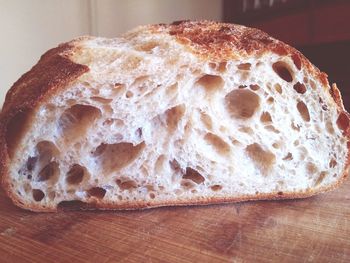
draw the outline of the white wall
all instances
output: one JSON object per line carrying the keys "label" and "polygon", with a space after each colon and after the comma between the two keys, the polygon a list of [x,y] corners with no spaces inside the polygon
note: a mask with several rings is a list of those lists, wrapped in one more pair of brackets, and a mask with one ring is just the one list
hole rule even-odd
{"label": "white wall", "polygon": [[73,1],[67,0],[51,0],[47,1],[37,0],[24,1],[18,0],[0,0],[0,75],[0,106],[2,104],[5,94],[10,87],[20,76],[31,68],[45,51],[61,42],[66,41],[78,35],[89,33],[88,12],[88,2],[83,0],[77,0]]}
{"label": "white wall", "polygon": [[144,24],[161,23],[167,23],[179,20],[190,19],[197,19],[220,20],[222,11],[221,0],[132,0],[126,1],[104,0],[94,0],[93,4],[99,3],[95,7],[94,17],[97,21],[97,26],[94,26],[94,30],[97,35],[109,37],[114,37],[119,34],[131,29],[136,26]]}
{"label": "white wall", "polygon": [[44,52],[60,43],[71,39],[77,36],[89,34],[108,37],[114,37],[138,25],[153,23],[162,23],[185,19],[202,19],[221,20],[222,0],[0,0],[0,105],[2,105],[6,92],[15,81],[35,64]]}

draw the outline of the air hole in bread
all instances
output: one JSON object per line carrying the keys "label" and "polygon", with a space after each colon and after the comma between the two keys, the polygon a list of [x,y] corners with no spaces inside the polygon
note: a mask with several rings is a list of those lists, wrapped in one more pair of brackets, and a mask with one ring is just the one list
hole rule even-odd
{"label": "air hole in bread", "polygon": [[200,117],[201,121],[208,130],[212,130],[213,126],[212,124],[212,120],[210,116],[204,112],[201,111],[200,113]]}
{"label": "air hole in bread", "polygon": [[248,145],[245,150],[250,159],[254,162],[259,169],[264,173],[271,169],[275,162],[276,157],[273,153],[268,150],[264,150],[261,145],[260,146],[257,142],[252,144]]}
{"label": "air hole in bread", "polygon": [[33,156],[35,157],[30,157],[28,158],[26,163],[26,167],[29,172],[33,171],[36,165],[38,158],[37,156]]}
{"label": "air hole in bread", "polygon": [[124,142],[113,144],[105,144],[103,143],[99,146],[95,150],[92,155],[96,158],[95,161],[102,169],[101,173],[107,175],[111,173],[119,170],[133,162],[140,154],[145,147],[145,143],[143,142],[137,145],[133,145],[132,143]]}
{"label": "air hole in bread", "polygon": [[315,182],[315,186],[316,186],[320,185],[328,174],[326,171],[322,171],[319,175]]}
{"label": "air hole in bread", "polygon": [[219,191],[223,188],[222,185],[213,185],[210,187],[212,191]]}
{"label": "air hole in bread", "polygon": [[166,95],[169,97],[171,97],[177,94],[178,88],[178,84],[177,82],[175,83],[170,86],[166,88]]}
{"label": "air hole in bread", "polygon": [[52,183],[57,181],[59,176],[60,171],[59,169],[59,165],[57,162],[53,161],[48,164],[39,172],[38,176],[37,181],[41,182],[42,181],[46,181],[50,180]]}
{"label": "air hole in bread", "polygon": [[317,87],[314,81],[312,80],[310,80],[310,85],[313,90],[316,90]]}
{"label": "air hole in bread", "polygon": [[293,81],[293,77],[290,69],[288,64],[284,62],[280,61],[273,63],[272,67],[275,72],[279,77],[287,82],[291,82]]}
{"label": "air hole in bread", "polygon": [[148,53],[152,53],[153,49],[157,48],[159,45],[159,43],[155,41],[149,41],[144,43],[143,43],[136,47],[135,48],[136,50],[141,51]]}
{"label": "air hole in bread", "polygon": [[197,85],[204,88],[207,92],[211,92],[222,89],[222,88],[224,85],[224,80],[219,76],[207,74],[201,77],[196,81],[196,85]]}
{"label": "air hole in bread", "polygon": [[[114,85],[110,85],[112,86],[110,90],[110,96],[115,98],[116,97],[120,95],[124,94],[125,90],[125,85],[120,83],[115,83]],[[97,95],[100,93],[98,92],[96,95]]]}
{"label": "air hole in bread", "polygon": [[297,82],[293,87],[296,92],[302,94],[304,94],[306,92],[306,88],[305,85],[299,82]]}
{"label": "air hole in bread", "polygon": [[292,153],[288,152],[288,154],[281,160],[290,161],[288,160],[293,160],[293,156]]}
{"label": "air hole in bread", "polygon": [[208,64],[211,69],[215,70],[217,67],[217,63],[213,62],[211,62]]}
{"label": "air hole in bread", "polygon": [[247,126],[243,126],[239,127],[238,131],[249,134],[253,134],[254,132],[252,128]]}
{"label": "air hole in bread", "polygon": [[103,121],[102,125],[105,126],[113,126],[111,125],[119,126],[123,126],[124,124],[125,123],[121,120],[112,118],[108,118],[104,121]]}
{"label": "air hole in bread", "polygon": [[300,56],[296,53],[295,52],[292,56],[292,59],[294,64],[298,70],[301,70],[301,61]]}
{"label": "air hole in bread", "polygon": [[[141,127],[137,129],[136,128],[135,135],[140,139],[141,138],[143,133],[142,132],[142,128]],[[122,140],[123,136],[122,134],[121,134],[116,134],[121,136],[118,137],[122,136],[121,137]]]}
{"label": "air hole in bread", "polygon": [[67,210],[67,211],[71,210],[75,210],[84,209],[88,208],[88,204],[79,200],[72,200],[68,201],[60,201],[62,202],[58,203],[57,208],[60,210]]}
{"label": "air hole in bread", "polygon": [[93,197],[99,199],[103,199],[106,193],[106,190],[104,188],[98,187],[94,187],[90,188],[87,192],[87,193],[89,197]]}
{"label": "air hole in bread", "polygon": [[166,124],[169,132],[174,132],[177,128],[179,122],[183,116],[185,112],[185,106],[183,105],[179,105],[169,109],[165,112],[166,118]]}
{"label": "air hole in bread", "polygon": [[155,170],[157,174],[159,174],[163,171],[164,167],[164,164],[166,159],[165,155],[160,155],[157,159],[155,163]]}
{"label": "air hole in bread", "polygon": [[[51,113],[56,111],[57,109],[55,105],[50,103],[47,103],[43,108],[46,112]],[[68,104],[69,100],[67,100],[67,104],[65,104],[70,106],[72,105]],[[73,103],[76,104],[76,103],[77,102]]]}
{"label": "air hole in bread", "polygon": [[134,181],[129,179],[121,178],[122,179],[117,179],[116,182],[118,186],[122,191],[126,190],[130,190],[129,191],[137,188],[137,183]]}
{"label": "air hole in bread", "polygon": [[14,151],[19,142],[19,140],[23,134],[26,128],[27,122],[30,115],[30,111],[21,111],[16,114],[11,118],[7,124],[6,129],[5,137],[6,143],[6,147],[9,157],[12,158],[13,156]]}
{"label": "air hole in bread", "polygon": [[218,153],[222,155],[226,155],[230,153],[230,146],[222,139],[218,136],[214,134],[210,133],[208,133],[204,136],[204,140],[213,147],[216,151]]}
{"label": "air hole in bread", "polygon": [[108,104],[113,101],[112,100],[112,99],[103,98],[103,97],[94,96],[89,98],[92,100],[98,102],[102,104]]}
{"label": "air hole in bread", "polygon": [[174,170],[176,172],[180,172],[182,170],[180,165],[176,159],[172,159],[174,160],[169,161],[169,164],[172,170]]}
{"label": "air hole in bread", "polygon": [[59,151],[55,144],[53,142],[49,141],[41,141],[36,145],[36,149],[38,156],[38,165],[40,166],[40,170],[41,169],[49,163],[55,158],[59,155]]}
{"label": "air hole in bread", "polygon": [[86,105],[77,104],[65,110],[61,116],[58,121],[59,128],[63,136],[67,142],[71,142],[84,135],[89,127],[93,124],[95,120],[101,116],[101,111],[97,108],[92,106]]}
{"label": "air hole in bread", "polygon": [[250,70],[251,68],[251,63],[242,63],[238,65],[237,64],[237,68],[241,70]]}
{"label": "air hole in bread", "polygon": [[263,112],[260,118],[260,121],[264,123],[268,123],[272,122],[272,120],[271,116],[269,112]]}
{"label": "air hole in bread", "polygon": [[195,183],[193,181],[189,180],[181,180],[181,181],[180,185],[185,189],[190,189],[195,187]]}
{"label": "air hole in bread", "polygon": [[310,174],[314,174],[318,172],[318,168],[317,167],[314,163],[310,162],[309,161],[306,165],[307,172]]}
{"label": "air hole in bread", "polygon": [[301,116],[304,121],[309,122],[310,120],[310,116],[308,108],[304,102],[300,101],[297,104],[297,108]]}
{"label": "air hole in bread", "polygon": [[153,185],[145,185],[145,187],[149,193],[150,192],[155,191],[155,189]]}
{"label": "air hole in bread", "polygon": [[280,190],[277,194],[281,196],[282,194],[283,196],[283,192],[281,191]]}
{"label": "air hole in bread", "polygon": [[267,103],[270,104],[274,103],[274,98],[273,97],[269,97],[267,100]]}
{"label": "air hole in bread", "polygon": [[125,85],[121,83],[115,83],[113,86],[114,89],[118,89],[117,90],[122,88],[126,86]]}
{"label": "air hole in bread", "polygon": [[83,181],[85,173],[85,169],[80,165],[78,164],[74,164],[70,169],[67,174],[66,178],[66,182],[71,185],[77,185],[81,183]]}
{"label": "air hole in bread", "polygon": [[333,168],[337,165],[337,161],[333,158],[332,158],[329,163],[329,167],[332,168]]}
{"label": "air hole in bread", "polygon": [[156,195],[154,193],[150,193],[149,196],[151,199],[155,199]]}
{"label": "air hole in bread", "polygon": [[339,129],[345,132],[346,131],[348,130],[350,123],[350,122],[349,118],[345,112],[341,112],[338,117],[337,121],[336,122]]}
{"label": "air hole in bread", "polygon": [[282,88],[280,84],[276,83],[274,86],[276,91],[280,94],[282,94]]}
{"label": "air hole in bread", "polygon": [[280,149],[282,145],[280,142],[276,142],[272,144],[272,147],[276,149]]}
{"label": "air hole in bread", "polygon": [[125,97],[127,98],[131,98],[135,95],[134,94],[132,91],[129,90],[125,93]]}
{"label": "air hole in bread", "polygon": [[187,167],[186,170],[185,174],[182,177],[183,179],[187,179],[192,181],[196,183],[196,184],[200,184],[204,182],[205,180],[205,178],[197,171],[196,170],[189,167]]}
{"label": "air hole in bread", "polygon": [[221,74],[222,73],[226,72],[227,68],[227,62],[225,61],[221,62],[220,62],[217,67],[217,72],[218,70]]}
{"label": "air hole in bread", "polygon": [[219,63],[211,62],[210,61],[209,66],[210,68],[219,72],[222,73],[226,72],[227,68],[226,69],[227,65],[227,63],[228,62],[224,61]]}
{"label": "air hole in bread", "polygon": [[33,199],[37,202],[40,202],[45,196],[44,192],[42,190],[38,189],[33,189],[32,192]]}
{"label": "air hole in bread", "polygon": [[[321,97],[319,97],[319,102],[323,110],[326,111],[328,110],[328,106],[325,104]],[[321,114],[323,113],[321,112],[320,112]]]}
{"label": "air hole in bread", "polygon": [[335,131],[331,122],[329,121],[327,121],[326,124],[326,129],[328,133],[332,135],[332,133],[333,135]]}
{"label": "air hole in bread", "polygon": [[275,133],[279,133],[281,132],[272,125],[268,125],[264,127],[265,129],[271,131]]}
{"label": "air hole in bread", "polygon": [[260,98],[257,94],[252,91],[245,89],[237,89],[232,91],[225,96],[225,101],[226,107],[231,116],[231,117],[239,119],[246,119],[251,118],[258,109],[260,105]]}
{"label": "air hole in bread", "polygon": [[291,128],[294,130],[299,132],[300,130],[300,128],[301,126],[297,124],[294,124],[294,122],[291,123]]}
{"label": "air hole in bread", "polygon": [[260,86],[256,84],[252,84],[249,86],[251,90],[256,91],[260,89]]}
{"label": "air hole in bread", "polygon": [[241,142],[234,138],[235,137],[229,136],[229,138],[232,144],[238,146],[242,145]]}

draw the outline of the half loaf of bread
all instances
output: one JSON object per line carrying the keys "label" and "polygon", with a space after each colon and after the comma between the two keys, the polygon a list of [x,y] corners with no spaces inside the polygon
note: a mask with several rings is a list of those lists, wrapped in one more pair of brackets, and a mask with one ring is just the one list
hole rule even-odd
{"label": "half loaf of bread", "polygon": [[54,211],[70,202],[84,204],[88,208],[111,209],[129,209],[176,205],[204,204],[259,199],[300,198],[333,189],[346,177],[349,166],[349,115],[344,110],[340,94],[335,84],[329,86],[326,74],[321,72],[298,51],[258,30],[237,25],[203,21],[182,21],[168,25],[162,24],[139,27],[116,39],[81,37],[50,50],[44,54],[36,65],[16,82],[7,94],[1,115],[0,135],[1,151],[1,172],[3,188],[16,205],[35,211]]}

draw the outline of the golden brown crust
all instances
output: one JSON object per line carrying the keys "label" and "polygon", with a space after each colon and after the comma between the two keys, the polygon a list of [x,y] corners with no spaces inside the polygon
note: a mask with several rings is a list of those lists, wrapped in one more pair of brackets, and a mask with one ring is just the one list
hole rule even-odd
{"label": "golden brown crust", "polygon": [[[36,66],[18,80],[7,93],[5,102],[0,117],[0,174],[2,178],[2,184],[6,192],[16,205],[35,211],[56,211],[56,208],[46,208],[38,204],[23,204],[14,194],[7,174],[10,160],[11,151],[8,151],[8,143],[5,138],[12,120],[16,120],[17,116],[24,125],[20,128],[25,132],[26,124],[34,113],[38,105],[57,92],[67,87],[67,85],[89,70],[87,66],[73,63],[69,55],[78,49],[79,39],[77,40],[64,44],[45,53]],[[326,87],[329,87],[327,75],[321,72],[304,57],[300,52],[286,44],[271,37],[262,31],[237,25],[205,21],[179,21],[169,25],[161,24],[145,27],[151,33],[162,33],[169,34],[201,59],[211,61],[226,61],[231,59],[262,55],[267,52],[273,52],[279,55],[290,56],[297,69],[305,68]],[[348,161],[345,167],[343,176],[335,184],[322,188],[311,189],[304,192],[275,193],[267,194],[247,195],[233,198],[229,197],[221,197],[186,200],[180,200],[168,202],[157,202],[153,200],[151,204],[147,201],[118,204],[95,200],[87,205],[87,209],[97,208],[104,209],[134,209],[174,205],[201,205],[228,202],[237,202],[249,200],[304,198],[319,193],[331,190],[340,185],[347,178],[350,161],[350,143],[348,143]],[[349,115],[344,109],[339,91],[334,84],[329,91],[340,113],[350,120]],[[13,152],[22,137],[23,133],[18,136],[10,146]],[[350,139],[350,127],[346,127],[344,134]]]}

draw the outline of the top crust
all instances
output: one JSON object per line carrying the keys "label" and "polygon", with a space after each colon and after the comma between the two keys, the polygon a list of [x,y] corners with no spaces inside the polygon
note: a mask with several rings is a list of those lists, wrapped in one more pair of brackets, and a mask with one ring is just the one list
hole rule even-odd
{"label": "top crust", "polygon": [[[206,21],[179,21],[168,25],[162,24],[142,26],[124,35],[125,40],[135,35],[150,34],[160,34],[169,35],[199,58],[208,61],[224,61],[251,56],[260,56],[267,52],[271,52],[281,55],[287,55],[292,58],[297,68],[305,68],[327,88],[337,106],[338,111],[349,119],[349,115],[344,109],[339,91],[334,84],[330,89],[326,74],[321,72],[304,57],[299,51],[259,30],[238,25]],[[0,117],[0,171],[3,186],[9,196],[12,196],[7,175],[11,157],[11,153],[15,152],[17,147],[21,142],[23,135],[35,109],[45,101],[67,86],[89,70],[87,66],[79,64],[73,62],[72,57],[79,52],[80,45],[90,37],[81,37],[67,43],[62,44],[57,47],[46,52],[32,69],[15,82],[7,94]],[[350,139],[350,126],[343,132]],[[348,162],[345,168],[344,173],[349,169],[350,155],[348,152]]]}
{"label": "top crust", "polygon": [[205,60],[216,61],[223,61],[231,59],[243,58],[249,56],[260,56],[267,52],[273,52],[279,55],[290,55],[298,68],[305,67],[317,78],[321,81],[323,85],[328,85],[327,74],[321,72],[314,66],[298,51],[292,47],[280,41],[273,38],[266,33],[260,30],[239,25],[226,23],[221,23],[210,21],[176,21],[169,25],[162,24],[140,27],[135,30],[135,34],[141,31],[147,31],[151,33],[163,33],[175,36],[178,41],[189,48],[193,53]]}

